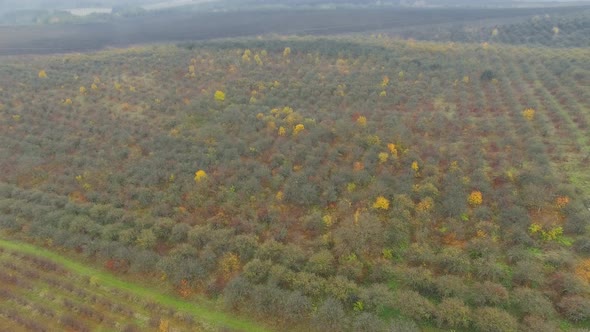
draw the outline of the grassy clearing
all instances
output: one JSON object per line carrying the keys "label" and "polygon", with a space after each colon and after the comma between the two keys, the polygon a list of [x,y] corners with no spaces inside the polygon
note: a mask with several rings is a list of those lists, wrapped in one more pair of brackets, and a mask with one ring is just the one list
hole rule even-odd
{"label": "grassy clearing", "polygon": [[208,308],[206,304],[198,304],[182,300],[169,295],[163,294],[148,288],[122,280],[110,274],[81,264],[73,261],[60,255],[45,249],[21,242],[16,242],[4,239],[0,239],[0,247],[21,253],[44,258],[52,261],[79,275],[91,277],[99,284],[104,286],[118,289],[168,307],[174,308],[175,310],[190,313],[197,319],[208,323],[218,327],[228,328],[245,331],[265,331],[267,330],[251,322],[231,316],[225,313]]}

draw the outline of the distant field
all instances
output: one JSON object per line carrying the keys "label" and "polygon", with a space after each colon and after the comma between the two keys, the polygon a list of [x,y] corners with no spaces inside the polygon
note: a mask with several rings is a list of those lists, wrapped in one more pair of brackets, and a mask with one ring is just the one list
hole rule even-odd
{"label": "distant field", "polygon": [[504,20],[521,17],[526,18],[536,15],[571,13],[581,10],[575,6],[566,8],[542,9],[394,9],[380,10],[376,9],[334,10],[289,10],[213,13],[189,15],[175,14],[163,14],[103,23],[37,26],[0,27],[0,55],[15,54],[38,54],[80,52],[99,49],[110,46],[118,47],[144,43],[199,40],[268,34],[328,34],[358,32],[424,26],[447,23],[457,24],[488,19]]}

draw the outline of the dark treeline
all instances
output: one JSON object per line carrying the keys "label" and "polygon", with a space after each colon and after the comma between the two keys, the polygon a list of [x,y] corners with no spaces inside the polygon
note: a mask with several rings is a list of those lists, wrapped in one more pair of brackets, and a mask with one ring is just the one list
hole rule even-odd
{"label": "dark treeline", "polygon": [[282,10],[189,14],[148,14],[142,17],[115,20],[111,22],[36,26],[0,27],[0,54],[41,54],[79,52],[99,49],[110,46],[118,47],[144,43],[197,40],[268,34],[327,34],[359,32],[390,29],[405,29],[418,26],[428,26],[434,24],[470,22],[486,19],[502,19],[540,15],[548,13],[571,13],[580,9],[576,7],[549,9],[361,9],[349,10],[345,9],[325,10]]}

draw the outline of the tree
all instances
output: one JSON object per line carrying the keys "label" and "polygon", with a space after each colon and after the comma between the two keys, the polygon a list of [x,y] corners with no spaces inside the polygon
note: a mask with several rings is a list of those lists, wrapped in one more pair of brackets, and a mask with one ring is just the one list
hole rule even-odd
{"label": "tree", "polygon": [[204,180],[208,177],[205,171],[203,170],[198,170],[195,174],[194,179],[196,183],[200,182]]}
{"label": "tree", "polygon": [[137,245],[141,247],[142,248],[149,249],[153,248],[156,244],[157,243],[157,239],[152,230],[150,229],[145,229],[140,232],[140,233],[136,240]]}
{"label": "tree", "polygon": [[505,311],[501,309],[490,307],[484,307],[475,310],[472,315],[473,325],[477,331],[486,332],[512,332],[517,331],[518,325],[516,319]]}
{"label": "tree", "polygon": [[335,271],[335,260],[332,254],[327,250],[323,250],[310,257],[310,258],[305,268],[310,272],[314,273],[318,275],[326,277],[332,275]]}
{"label": "tree", "polygon": [[466,328],[469,326],[471,317],[470,316],[470,308],[464,304],[462,300],[457,298],[444,298],[437,308],[436,313],[436,317],[438,325],[442,327],[448,327],[453,329],[458,328]]}
{"label": "tree", "polygon": [[40,70],[38,74],[38,77],[41,78],[47,78],[47,75],[45,70]]}
{"label": "tree", "polygon": [[298,124],[294,127],[293,131],[293,135],[296,135],[302,131],[306,129],[305,128],[303,124]]}
{"label": "tree", "polygon": [[578,295],[571,295],[563,297],[557,306],[561,312],[565,317],[571,321],[575,322],[579,322],[587,320],[590,318],[590,301],[586,298],[582,296]]}
{"label": "tree", "polygon": [[216,101],[223,102],[225,100],[226,96],[224,92],[219,90],[217,90],[214,94],[214,98]]}
{"label": "tree", "polygon": [[378,196],[375,201],[373,205],[373,208],[377,209],[388,210],[390,205],[390,201],[386,198],[382,196]]}
{"label": "tree", "polygon": [[346,316],[344,309],[341,302],[333,298],[327,298],[322,304],[315,313],[313,317],[313,322],[315,327],[320,331],[332,332],[333,331],[339,331],[343,330],[344,323]]}
{"label": "tree", "polygon": [[532,108],[525,108],[527,109],[523,110],[522,115],[526,120],[531,121],[534,119],[535,114],[535,110]]}
{"label": "tree", "polygon": [[477,206],[482,204],[483,201],[482,194],[480,191],[472,191],[469,196],[468,199],[468,203],[473,206]]}
{"label": "tree", "polygon": [[495,77],[495,76],[494,72],[488,69],[481,73],[480,80],[483,81],[490,81],[494,79]]}

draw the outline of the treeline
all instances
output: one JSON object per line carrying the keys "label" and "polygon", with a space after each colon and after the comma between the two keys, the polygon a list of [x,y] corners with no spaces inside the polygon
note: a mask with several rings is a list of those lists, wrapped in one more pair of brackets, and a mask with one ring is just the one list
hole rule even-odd
{"label": "treeline", "polygon": [[407,38],[412,38],[422,40],[445,41],[475,43],[499,43],[517,45],[542,46],[562,48],[563,47],[590,47],[590,13],[587,8],[581,8],[578,13],[566,15],[554,15],[550,12],[544,15],[536,15],[522,22],[512,23],[502,23],[500,19],[496,24],[487,23],[482,27],[475,24],[458,24],[426,28],[419,27],[415,28],[409,28],[400,32],[395,32],[391,34]]}

